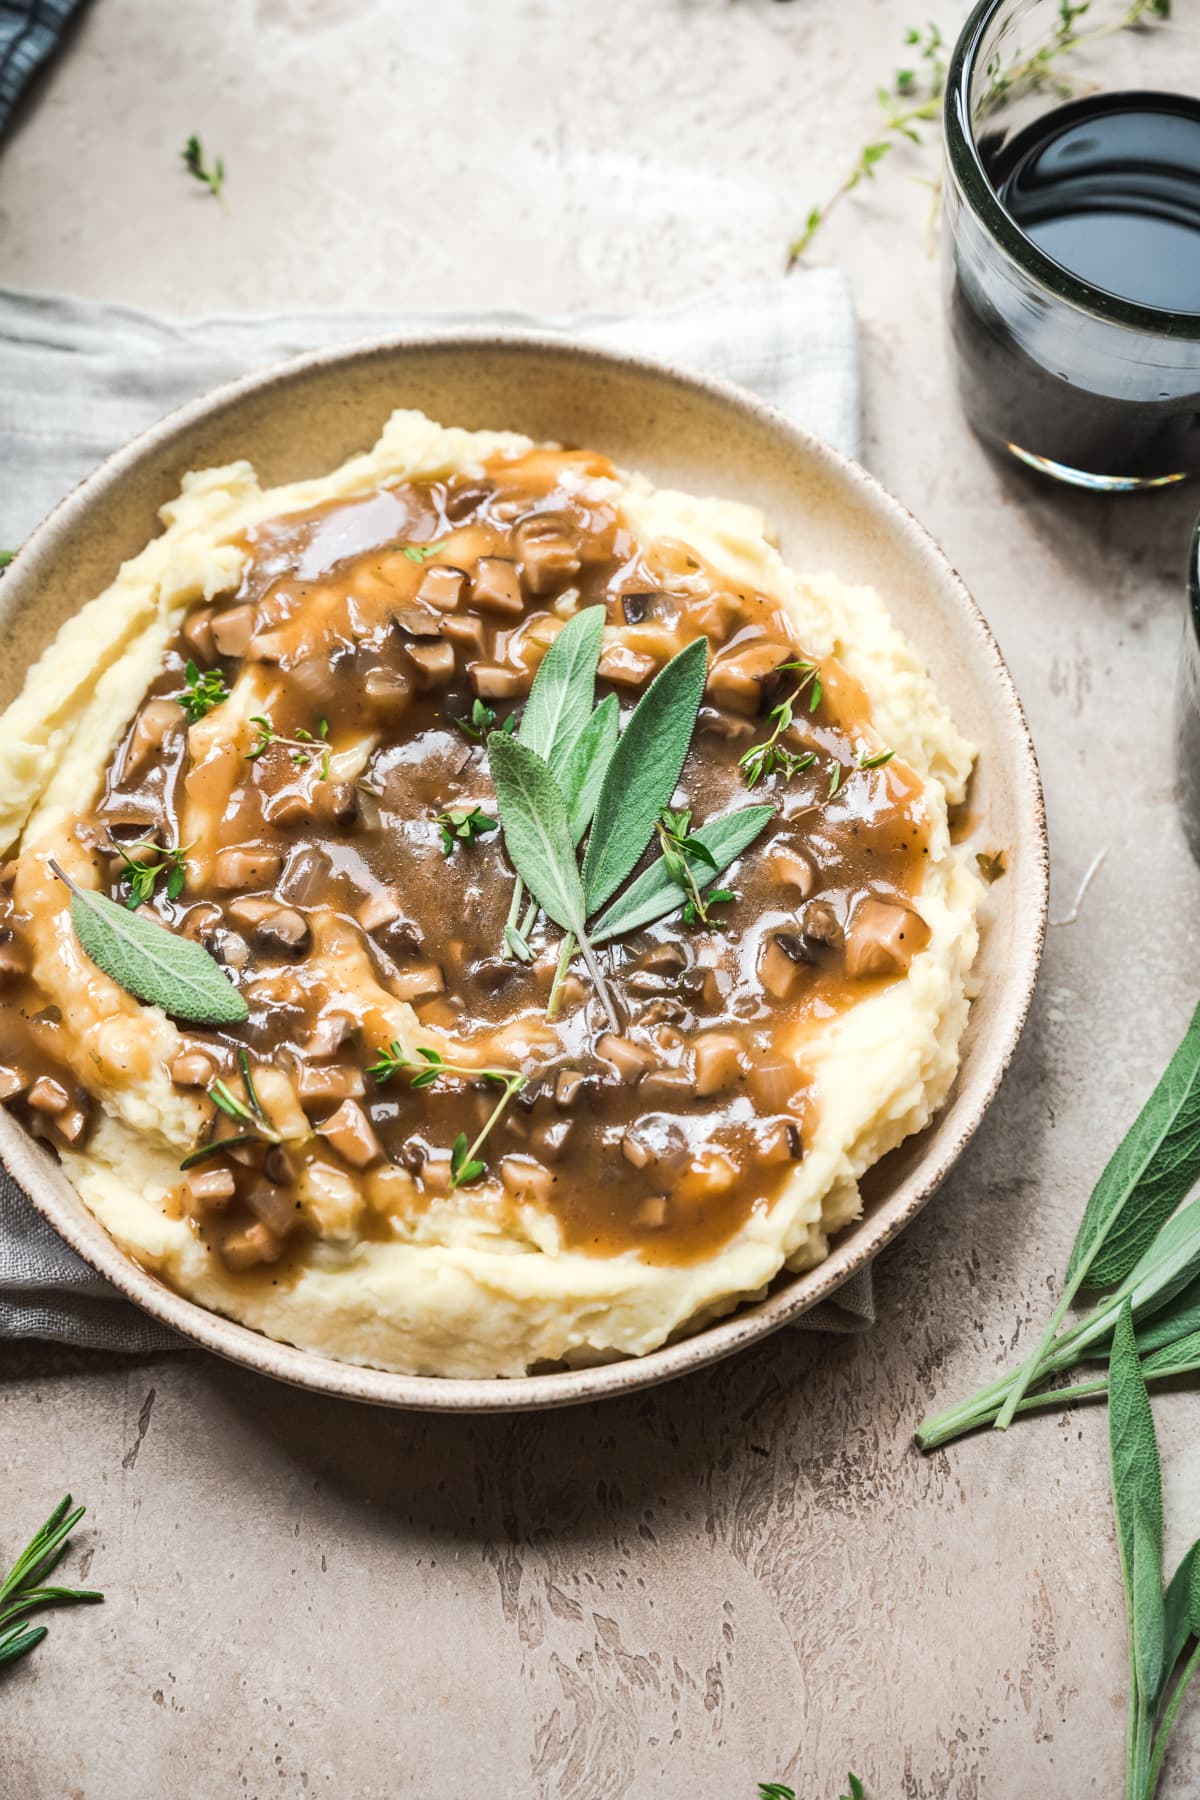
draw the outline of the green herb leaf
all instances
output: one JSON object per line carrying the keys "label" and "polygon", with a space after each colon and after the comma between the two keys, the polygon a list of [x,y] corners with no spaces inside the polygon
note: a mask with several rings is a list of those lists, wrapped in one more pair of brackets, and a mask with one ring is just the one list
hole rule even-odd
{"label": "green herb leaf", "polygon": [[[668,915],[682,905],[685,896],[671,875],[664,857],[653,862],[597,920],[591,934],[594,945],[636,929]],[[691,851],[686,853],[701,887],[705,888],[753,842],[773,815],[774,807],[757,804],[706,822],[693,836],[713,857],[712,867],[703,866]]]}
{"label": "green herb leaf", "polygon": [[1120,1143],[1102,1174],[1085,1211],[1067,1269],[1067,1282],[1079,1275],[1082,1285],[1100,1289],[1120,1281],[1135,1265],[1162,1226],[1200,1176],[1200,1011],[1198,1007],[1184,1038],[1128,1134]]}
{"label": "green herb leaf", "polygon": [[1151,1317],[1137,1322],[1137,1341],[1140,1354],[1145,1356],[1200,1331],[1200,1278],[1186,1285],[1169,1303],[1155,1310]]}
{"label": "green herb leaf", "polygon": [[445,540],[423,545],[407,545],[402,547],[401,552],[406,559],[418,565],[422,565],[445,547]]}
{"label": "green herb leaf", "polygon": [[194,661],[189,659],[185,667],[185,687],[175,698],[183,709],[189,725],[194,724],[207,715],[214,707],[228,699],[230,693],[220,670],[211,670],[202,675]]}
{"label": "green herb leaf", "polygon": [[470,846],[479,837],[498,830],[498,821],[483,813],[482,808],[477,804],[470,808],[454,809],[437,815],[435,821],[440,829],[444,856],[450,856],[458,839]]}
{"label": "green herb leaf", "polygon": [[[470,714],[465,717],[461,716],[455,717],[453,721],[464,734],[473,740],[481,742],[495,723],[496,717],[495,711],[477,696],[473,702]],[[516,716],[510,714],[510,719]]]}
{"label": "green herb leaf", "polygon": [[599,605],[580,610],[566,623],[540,663],[531,688],[518,733],[519,740],[543,758],[560,781],[568,755],[592,716],[595,681],[606,611]]}
{"label": "green herb leaf", "polygon": [[488,738],[489,760],[508,853],[523,881],[544,912],[559,925],[580,937],[584,920],[584,901],[564,795],[544,759],[517,738],[493,731]]}
{"label": "green herb leaf", "polygon": [[1142,1366],[1144,1375],[1148,1378],[1164,1379],[1193,1372],[1200,1367],[1200,1329],[1165,1345],[1143,1359]]}
{"label": "green herb leaf", "polygon": [[1161,1546],[1156,1542],[1142,1506],[1137,1504],[1133,1514],[1133,1568],[1132,1591],[1133,1652],[1135,1678],[1146,1708],[1152,1709],[1158,1693],[1162,1670],[1164,1639],[1164,1602],[1161,1581]]}
{"label": "green herb leaf", "polygon": [[1128,1595],[1133,1595],[1135,1518],[1140,1510],[1150,1547],[1158,1559],[1161,1555],[1163,1520],[1161,1473],[1151,1407],[1137,1354],[1130,1306],[1127,1300],[1122,1308],[1114,1333],[1109,1368],[1109,1417],[1112,1482],[1119,1546]]}
{"label": "green herb leaf", "polygon": [[683,768],[704,689],[708,649],[706,638],[698,638],[681,651],[659,672],[635,708],[614,752],[598,798],[583,868],[587,913],[593,912],[609,899],[635,866],[650,839],[663,808],[669,804]]}
{"label": "green herb leaf", "polygon": [[1197,1554],[1200,1549],[1199,1542],[1192,1545],[1183,1557],[1166,1589],[1163,1604],[1163,1642],[1161,1670],[1156,1691],[1161,1693],[1190,1636],[1197,1633],[1191,1620],[1192,1586],[1200,1580],[1196,1570]]}
{"label": "green herb leaf", "polygon": [[223,161],[219,156],[211,167],[207,165],[201,143],[197,135],[191,134],[180,154],[189,174],[206,186],[214,196],[224,205],[224,190],[225,172]]}
{"label": "green herb leaf", "polygon": [[50,866],[71,890],[71,921],[82,949],[100,969],[126,991],[146,1003],[158,1005],[172,1017],[194,1023],[237,1024],[248,1018],[248,1005],[217,962],[199,944],[129,912],[103,895],[77,887],[53,861]]}
{"label": "green herb leaf", "polygon": [[30,1627],[23,1623],[28,1614],[45,1606],[103,1601],[101,1592],[46,1584],[46,1579],[66,1554],[70,1534],[86,1511],[82,1506],[72,1510],[71,1495],[67,1495],[23,1550],[0,1585],[0,1665],[11,1663],[32,1650],[46,1635],[46,1627]]}
{"label": "green herb leaf", "polygon": [[618,743],[619,731],[619,703],[615,694],[609,694],[596,708],[571,747],[562,766],[560,782],[567,805],[572,838],[575,845],[580,842],[592,820],[600,790]]}

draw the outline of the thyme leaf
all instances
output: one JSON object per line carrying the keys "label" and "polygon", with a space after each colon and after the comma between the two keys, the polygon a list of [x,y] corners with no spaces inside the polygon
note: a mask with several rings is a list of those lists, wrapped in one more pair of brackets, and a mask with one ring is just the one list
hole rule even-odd
{"label": "thyme leaf", "polygon": [[209,713],[214,707],[228,699],[229,691],[222,674],[218,669],[201,674],[194,660],[188,660],[185,669],[185,687],[175,698],[184,711],[189,725],[195,724]]}
{"label": "thyme leaf", "polygon": [[376,1061],[367,1071],[378,1083],[386,1082],[400,1072],[410,1072],[410,1086],[415,1089],[429,1088],[445,1076],[490,1082],[503,1090],[494,1108],[474,1140],[469,1142],[466,1131],[458,1133],[451,1150],[451,1187],[469,1185],[486,1173],[487,1165],[479,1153],[513,1097],[524,1087],[526,1078],[520,1071],[493,1067],[478,1067],[449,1062],[434,1048],[418,1045],[414,1056],[394,1039],[386,1049],[379,1052]]}
{"label": "thyme leaf", "polygon": [[207,187],[213,196],[226,208],[224,193],[225,171],[223,160],[219,155],[213,164],[208,165],[199,137],[195,134],[191,134],[180,154],[189,175]]}
{"label": "thyme leaf", "polygon": [[252,715],[249,722],[256,728],[256,735],[250,751],[246,753],[246,760],[255,761],[272,745],[278,745],[288,749],[292,763],[300,767],[307,762],[311,766],[319,766],[319,780],[328,781],[331,765],[331,754],[328,744],[329,728],[327,719],[320,719],[316,735],[300,727],[292,738],[278,733],[269,717],[262,715]]}
{"label": "thyme leaf", "polygon": [[469,808],[447,810],[437,815],[435,821],[440,829],[444,856],[448,857],[452,854],[456,841],[462,841],[471,846],[478,837],[498,830],[498,821],[483,813],[481,806],[477,804]]}

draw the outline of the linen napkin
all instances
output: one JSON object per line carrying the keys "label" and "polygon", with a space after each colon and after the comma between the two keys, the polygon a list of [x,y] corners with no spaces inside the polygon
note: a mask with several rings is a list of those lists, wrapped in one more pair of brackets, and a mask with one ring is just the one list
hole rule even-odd
{"label": "linen napkin", "polygon": [[0,133],[4,129],[19,97],[38,69],[50,57],[65,34],[69,22],[82,0],[0,0]]}
{"label": "linen napkin", "polygon": [[[817,270],[796,278],[717,292],[653,313],[550,320],[499,312],[465,319],[427,313],[305,313],[169,322],[127,307],[0,290],[0,546],[16,547],[45,513],[105,456],[178,404],[224,381],[296,353],[362,339],[444,330],[463,324],[554,332],[675,361],[740,383],[853,456],[858,450],[858,383],[855,320],[848,283],[838,270]],[[179,1338],[129,1305],[59,1239],[0,1167],[0,1338],[35,1337],[121,1352],[183,1347]],[[869,1328],[875,1316],[869,1269],[797,1322],[801,1329],[846,1332]]]}

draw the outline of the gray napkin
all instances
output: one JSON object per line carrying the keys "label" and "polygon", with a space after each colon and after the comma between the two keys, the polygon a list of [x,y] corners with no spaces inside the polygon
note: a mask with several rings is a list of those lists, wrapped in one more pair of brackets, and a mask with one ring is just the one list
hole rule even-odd
{"label": "gray napkin", "polygon": [[80,4],[80,0],[10,0],[0,4],[0,132],[4,129],[17,100],[38,69],[52,54],[64,36],[71,17]]}
{"label": "gray napkin", "polygon": [[[723,291],[650,314],[555,321],[498,313],[465,320],[435,314],[311,313],[170,323],[126,307],[0,291],[0,546],[17,546],[44,514],[100,460],[169,409],[221,382],[298,352],[366,338],[434,331],[469,322],[513,330],[550,330],[671,360],[726,377],[754,391],[851,455],[857,454],[859,425],[855,321],[848,283],[838,271],[818,270],[797,278]],[[0,1338],[37,1337],[123,1352],[180,1347],[180,1339],[134,1309],[59,1240],[0,1168]],[[798,1322],[802,1329],[845,1332],[866,1329],[875,1319],[870,1272],[864,1270]]]}

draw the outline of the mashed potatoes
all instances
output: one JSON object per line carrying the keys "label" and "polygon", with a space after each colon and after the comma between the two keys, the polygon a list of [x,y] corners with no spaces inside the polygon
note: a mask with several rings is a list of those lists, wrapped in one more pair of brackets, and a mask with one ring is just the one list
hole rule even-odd
{"label": "mashed potatoes", "polygon": [[[265,492],[244,462],[191,474],[163,514],[164,531],[71,621],[0,722],[0,837],[15,859],[10,927],[24,948],[21,1010],[59,1007],[53,1053],[89,1127],[46,1132],[90,1208],[141,1264],[196,1301],[285,1341],[347,1361],[444,1376],[518,1375],[532,1368],[639,1355],[761,1293],[782,1268],[803,1269],[859,1211],[858,1178],[945,1100],[966,1018],[980,886],[951,846],[946,809],[961,801],[974,757],[875,593],[787,570],[752,508],[653,488],[597,458],[556,462],[516,435],[446,429],[413,412],[395,413],[374,449],[328,476]],[[428,711],[439,681],[470,680],[485,705],[518,701],[590,575],[610,597],[600,674],[629,702],[667,654],[679,619],[715,620],[707,720],[713,768],[694,768],[689,800],[704,812],[771,727],[749,649],[786,631],[825,679],[805,778],[821,783],[761,854],[801,931],[762,936],[734,966],[757,918],[783,915],[750,849],[738,874],[740,897],[725,936],[684,951],[690,1024],[672,1023],[659,974],[684,936],[678,920],[615,959],[652,998],[629,1035],[653,1076],[663,1043],[691,1083],[660,1194],[638,1159],[640,1115],[667,1116],[617,1059],[606,1145],[647,1198],[601,1231],[581,1173],[573,1209],[554,1197],[557,1114],[548,1088],[512,1129],[530,1132],[471,1186],[437,1179],[439,1148],[413,1159],[360,1066],[350,1071],[347,1103],[370,1133],[365,1162],[288,1073],[288,1054],[264,1054],[258,1087],[296,1166],[287,1173],[301,1229],[267,1211],[258,1241],[275,1249],[253,1267],[223,1249],[235,1235],[189,1202],[179,1163],[209,1126],[206,1084],[179,1076],[198,1054],[204,1073],[235,1069],[227,1046],[143,1006],[92,965],[71,933],[65,893],[46,865],[51,853],[87,885],[100,841],[79,823],[122,823],[113,785],[130,768],[130,724],[188,622],[241,588],[250,646],[229,653],[228,697],[177,736],[188,779],[210,757],[248,783],[251,720],[279,703],[296,646],[342,658],[396,606],[381,597],[390,579],[415,605],[434,562],[464,577],[447,616],[460,622],[434,654],[409,620],[403,679]],[[272,962],[262,976],[272,1006],[293,1008],[310,1034],[340,1010],[367,1045],[435,1043],[443,1056],[469,1039],[455,996],[481,979],[481,958],[458,944],[456,915],[491,903],[458,889],[440,905],[446,934],[456,938],[444,957],[424,921],[423,967],[437,957],[442,988],[418,992],[410,946],[394,963],[376,953],[381,892],[404,897],[409,864],[399,855],[393,881],[365,872],[361,887],[299,908],[306,935],[300,970]],[[430,759],[458,741],[446,716],[389,729],[334,717],[325,792],[309,757],[307,794],[322,802],[360,782],[387,818],[404,739]],[[516,480],[587,511],[609,562],[568,545],[541,563],[475,538],[489,483]],[[578,981],[561,1028],[542,1024],[542,998],[507,1018],[496,1000],[485,1042],[531,1078],[555,1059],[595,1056]],[[779,1053],[797,1073],[790,1154],[755,1111],[756,1163],[735,1147],[751,1128],[738,1083]],[[776,1002],[758,1004],[740,1071],[706,1097],[695,1055],[740,1028],[728,1001],[776,956]],[[213,888],[216,847],[186,845],[189,889],[236,921],[265,916]],[[453,492],[464,524],[441,511],[438,541],[397,550],[387,534],[412,535],[412,495]],[[862,920],[916,916],[921,946],[896,958],[882,934],[849,977]],[[882,878],[823,870],[875,832]],[[410,834],[413,891],[440,878],[437,842]],[[469,846],[446,869],[512,886],[497,863],[471,863]],[[275,855],[259,886],[270,907],[296,852]],[[7,1091],[30,1119],[36,1055]],[[619,571],[638,557],[656,585],[634,595]],[[783,779],[768,781],[752,797],[793,804]],[[409,526],[397,529],[385,496],[407,496]],[[489,530],[521,532],[498,507]],[[189,929],[159,894],[160,920]],[[288,539],[275,522],[306,521],[305,533]],[[382,668],[369,692],[382,695],[395,671]],[[481,749],[467,775],[486,781]],[[359,825],[335,822],[352,847]]]}

